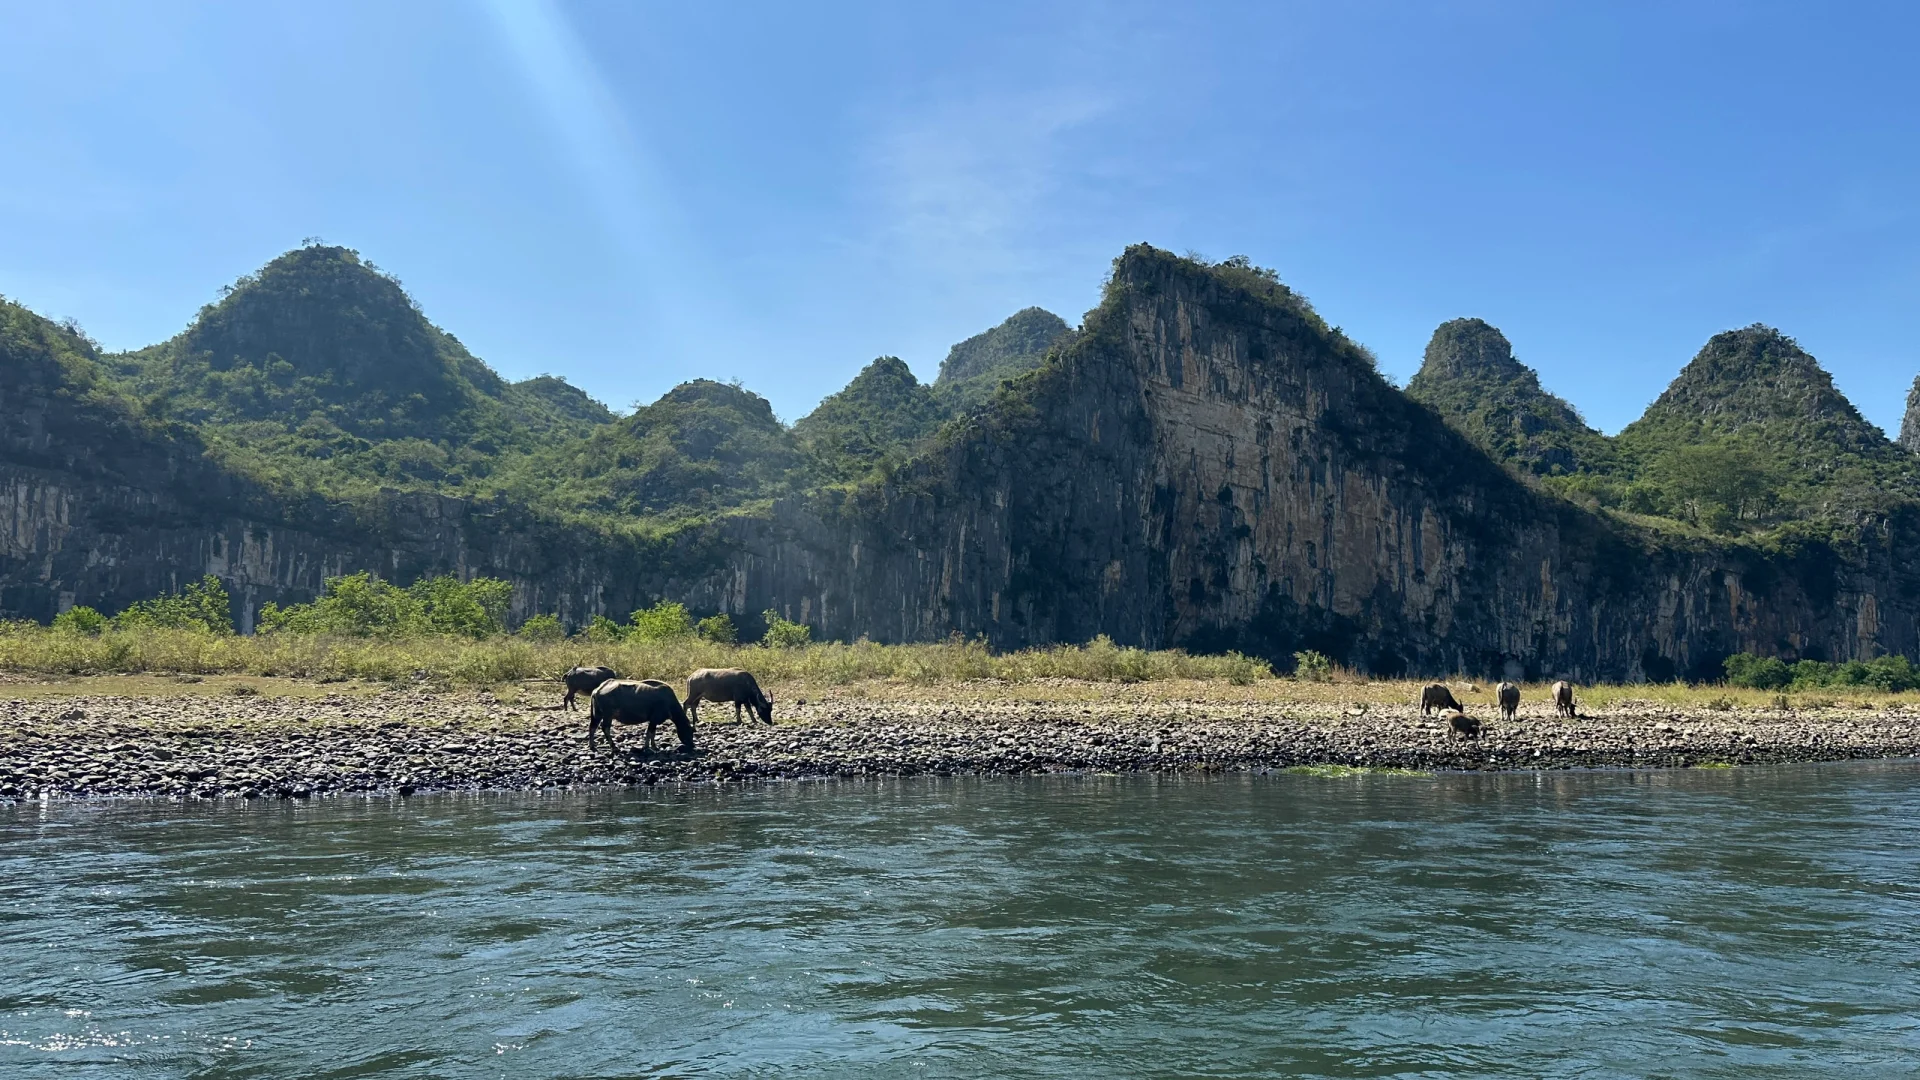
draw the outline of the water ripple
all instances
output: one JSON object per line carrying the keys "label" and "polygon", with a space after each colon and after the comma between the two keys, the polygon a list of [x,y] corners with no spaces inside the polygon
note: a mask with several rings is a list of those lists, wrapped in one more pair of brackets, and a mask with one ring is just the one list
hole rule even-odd
{"label": "water ripple", "polygon": [[227,807],[73,803],[0,807],[0,1073],[146,1077],[748,1075],[809,1069],[847,1076],[1564,1076],[1771,1077],[1903,1075],[1920,1056],[1920,765],[1883,763],[1683,772],[1409,777],[1066,777],[328,801]]}

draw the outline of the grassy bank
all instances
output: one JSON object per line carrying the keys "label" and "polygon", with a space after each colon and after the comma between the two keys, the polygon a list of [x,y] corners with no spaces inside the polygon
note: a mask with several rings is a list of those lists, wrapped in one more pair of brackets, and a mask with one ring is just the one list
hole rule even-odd
{"label": "grassy bank", "polygon": [[0,670],[54,676],[154,673],[275,676],[325,680],[416,681],[485,686],[552,677],[577,664],[607,664],[628,677],[679,679],[699,667],[748,667],[771,681],[831,685],[876,680],[917,684],[977,680],[1020,682],[1048,679],[1118,682],[1202,680],[1242,686],[1274,678],[1266,663],[1239,655],[1205,656],[1121,647],[1102,639],[1091,644],[995,653],[978,641],[911,645],[815,643],[787,648],[727,645],[690,637],[612,642],[536,641],[518,637],[420,636],[396,639],[283,634],[243,636],[164,628],[109,629],[95,636],[23,623],[0,630]]}
{"label": "grassy bank", "polygon": [[[1350,710],[1354,714],[1414,704],[1426,680],[1374,680],[1335,670],[1322,680],[1276,677],[1262,661],[1236,655],[1204,656],[1118,647],[1107,641],[996,654],[979,642],[902,645],[815,643],[786,648],[728,645],[697,639],[538,642],[515,637],[417,636],[397,639],[281,634],[242,636],[163,628],[111,629],[94,636],[26,624],[0,625],[0,673],[9,677],[0,695],[47,692],[188,694],[255,692],[278,696],[401,684],[491,689],[500,694],[544,700],[536,685],[577,664],[608,664],[627,677],[678,680],[701,666],[749,667],[784,697],[813,688],[856,687],[863,698],[899,701],[1170,702],[1203,701]],[[1578,692],[1581,712],[1676,710],[1721,711],[1920,708],[1920,692],[1890,693],[1859,687],[1784,692],[1679,683],[1582,686]],[[1481,716],[1495,712],[1494,681],[1447,680],[1467,710]],[[1544,683],[1521,687],[1530,709],[1548,700]]]}

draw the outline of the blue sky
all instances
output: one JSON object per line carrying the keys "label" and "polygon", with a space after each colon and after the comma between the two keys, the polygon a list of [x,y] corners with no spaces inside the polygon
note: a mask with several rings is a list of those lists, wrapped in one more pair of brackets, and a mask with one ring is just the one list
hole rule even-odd
{"label": "blue sky", "polygon": [[1075,320],[1094,303],[1111,259],[1131,241],[1270,265],[1405,381],[1436,323],[1469,314],[1498,324],[1546,383],[1609,432],[1632,420],[1713,332],[1764,320],[1801,339],[1872,421],[1894,429],[1920,360],[1920,6],[1905,4],[889,4],[178,3],[0,5],[10,44],[0,75],[0,292],[51,316],[76,318],[109,348],[137,347],[175,334],[222,285],[311,235],[351,246],[399,277],[434,320],[510,378],[552,371],[621,409],[691,377],[739,378],[792,420],[880,354],[898,354],[929,379],[950,344],[1034,303]]}

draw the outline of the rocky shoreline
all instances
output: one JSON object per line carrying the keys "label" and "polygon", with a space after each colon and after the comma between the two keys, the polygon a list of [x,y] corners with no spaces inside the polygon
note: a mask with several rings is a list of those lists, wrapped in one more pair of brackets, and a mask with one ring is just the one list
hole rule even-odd
{"label": "rocky shoreline", "polygon": [[1920,709],[1690,710],[1641,703],[1571,720],[1554,717],[1543,703],[1509,721],[1491,717],[1477,742],[1456,736],[1411,706],[1185,701],[874,700],[846,690],[782,706],[776,726],[734,722],[730,709],[710,707],[698,729],[699,752],[681,755],[664,727],[656,754],[643,754],[638,730],[624,730],[619,752],[587,749],[585,713],[497,700],[490,695],[396,691],[357,696],[86,696],[0,701],[0,800],[79,797],[298,798],[332,795],[872,776],[1225,771],[1258,771],[1317,765],[1423,770],[1508,770],[1619,767],[1687,767],[1920,756]]}

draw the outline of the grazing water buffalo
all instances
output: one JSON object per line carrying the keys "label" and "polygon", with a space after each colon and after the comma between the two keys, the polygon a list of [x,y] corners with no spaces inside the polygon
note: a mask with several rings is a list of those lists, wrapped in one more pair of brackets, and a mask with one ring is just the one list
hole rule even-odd
{"label": "grazing water buffalo", "polygon": [[1421,694],[1420,706],[1423,715],[1430,715],[1434,709],[1445,709],[1458,711],[1462,708],[1445,684],[1435,683],[1424,688]]}
{"label": "grazing water buffalo", "polygon": [[577,666],[568,670],[561,678],[566,690],[562,705],[569,710],[573,709],[576,694],[590,694],[605,682],[619,678],[613,669],[604,666],[590,667]]}
{"label": "grazing water buffalo", "polygon": [[1481,730],[1481,723],[1476,719],[1456,710],[1445,717],[1452,732],[1460,734],[1470,739],[1477,739]]}
{"label": "grazing water buffalo", "polygon": [[1497,688],[1497,698],[1500,709],[1507,720],[1514,720],[1520,701],[1520,688],[1512,683],[1502,681]]}
{"label": "grazing water buffalo", "polygon": [[589,747],[595,746],[595,730],[604,730],[610,747],[614,744],[612,727],[615,720],[624,725],[647,723],[645,749],[653,751],[656,728],[664,720],[672,720],[683,751],[691,753],[694,749],[693,727],[673,687],[657,680],[609,680],[594,689],[589,698]]}
{"label": "grazing water buffalo", "polygon": [[1551,687],[1551,692],[1556,711],[1559,716],[1571,718],[1576,716],[1575,702],[1572,684],[1565,681],[1558,681]]}
{"label": "grazing water buffalo", "polygon": [[752,674],[742,669],[699,669],[689,676],[685,707],[691,717],[697,719],[699,704],[704,701],[720,703],[731,702],[736,706],[736,722],[741,721],[741,709],[743,705],[751,707],[763,722],[772,725],[772,699],[763,693]]}

